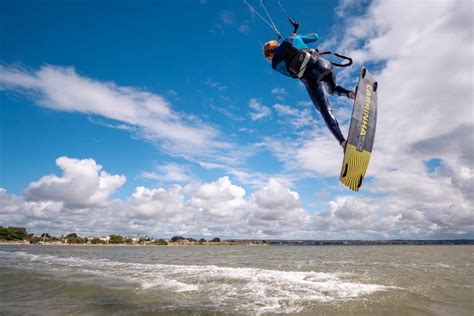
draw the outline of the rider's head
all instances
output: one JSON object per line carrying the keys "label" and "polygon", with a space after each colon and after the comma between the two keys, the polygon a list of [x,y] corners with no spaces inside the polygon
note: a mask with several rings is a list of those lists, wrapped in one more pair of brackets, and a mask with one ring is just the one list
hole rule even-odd
{"label": "rider's head", "polygon": [[263,52],[264,56],[267,60],[271,61],[273,57],[273,55],[276,49],[279,45],[279,43],[275,40],[270,40],[263,45]]}

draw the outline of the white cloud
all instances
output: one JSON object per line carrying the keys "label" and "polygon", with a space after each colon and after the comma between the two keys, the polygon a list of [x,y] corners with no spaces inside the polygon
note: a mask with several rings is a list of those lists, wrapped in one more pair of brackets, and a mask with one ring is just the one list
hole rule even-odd
{"label": "white cloud", "polygon": [[[343,14],[348,22],[341,45],[343,50],[351,50],[356,63],[383,62],[383,67],[376,75],[379,85],[379,109],[376,142],[368,175],[374,179],[365,183],[365,189],[382,195],[370,204],[372,212],[379,215],[364,224],[368,225],[378,222],[385,225],[373,227],[374,232],[386,231],[388,235],[408,236],[412,235],[450,237],[465,233],[472,233],[474,209],[473,201],[474,133],[472,59],[473,54],[472,1],[433,1],[427,6],[425,2],[397,1],[374,1],[364,16],[347,19],[347,12]],[[440,170],[432,174],[427,173],[424,162],[437,157],[443,161]],[[335,225],[339,229],[345,229],[340,225]]]}
{"label": "white cloud", "polygon": [[[315,214],[313,218],[314,229],[318,230],[323,237],[330,238],[336,238],[342,234],[347,238],[353,238],[357,239],[366,238],[448,238],[472,237],[474,229],[474,220],[472,220],[472,210],[461,206],[449,205],[449,197],[446,201],[440,197],[429,202],[420,202],[416,204],[402,196],[388,195],[388,198],[380,199],[351,196],[340,196],[329,203],[327,211]],[[419,200],[425,200],[422,196]]]}
{"label": "white cloud", "polygon": [[298,193],[290,190],[278,180],[274,179],[270,179],[268,183],[260,190],[254,193],[252,197],[252,202],[255,208],[253,215],[254,218],[261,220],[275,221],[293,219],[293,215],[296,213],[300,213],[304,216],[304,213]]}
{"label": "white cloud", "polygon": [[223,144],[216,140],[219,133],[215,128],[202,123],[198,117],[176,113],[165,99],[158,95],[130,87],[119,86],[110,82],[101,82],[80,75],[71,67],[63,67],[46,65],[35,72],[30,72],[19,68],[0,66],[0,90],[12,90],[24,93],[32,97],[39,105],[60,111],[73,112],[95,115],[125,123],[140,136],[149,140],[162,142],[168,150],[175,152],[189,152],[190,147],[204,151],[210,148],[220,148],[230,144]]}
{"label": "white cloud", "polygon": [[56,160],[57,165],[63,172],[63,176],[49,175],[43,177],[39,180],[30,184],[24,193],[26,201],[50,201],[63,202],[65,207],[70,208],[82,208],[99,205],[106,201],[111,194],[125,183],[126,179],[124,175],[111,175],[102,170],[102,166],[97,164],[93,159],[85,159],[81,160],[65,157],[61,157]]}
{"label": "white cloud", "polygon": [[185,218],[184,209],[184,195],[183,195],[181,186],[175,186],[167,190],[163,188],[154,189],[150,189],[143,187],[137,187],[131,198],[126,202],[125,202],[123,215],[130,218],[149,219],[159,222],[172,220],[177,221],[183,220]]}
{"label": "white cloud", "polygon": [[[110,194],[126,180],[120,176],[109,176],[91,159],[80,160],[62,157],[58,159],[58,164],[64,171],[63,177],[46,176],[30,184],[22,198],[8,193],[0,188],[0,221],[9,225],[25,226],[32,231],[47,231],[58,234],[69,232],[109,234],[115,232],[127,234],[143,233],[164,236],[179,234],[190,236],[218,236],[229,238],[370,238],[463,237],[473,233],[474,222],[469,204],[452,204],[451,196],[459,199],[455,189],[449,187],[449,180],[446,188],[439,188],[434,180],[429,189],[436,188],[430,197],[424,196],[428,189],[422,187],[412,193],[420,195],[421,200],[430,199],[431,203],[413,204],[402,195],[414,189],[408,187],[399,195],[389,195],[385,199],[340,196],[329,203],[326,210],[312,214],[303,208],[299,193],[289,188],[292,184],[280,179],[271,179],[250,196],[246,196],[245,189],[235,184],[227,177],[222,177],[211,183],[190,183],[184,186],[173,185],[168,188],[155,188],[137,187],[131,197],[122,200],[110,199]],[[459,176],[464,184],[470,175],[462,171]],[[102,188],[96,184],[99,177],[106,179]],[[91,185],[96,190],[88,190],[87,185]],[[395,176],[394,183],[400,183]]]}
{"label": "white cloud", "polygon": [[249,101],[249,107],[254,111],[249,114],[251,119],[254,121],[260,120],[265,118],[271,115],[271,109],[268,107],[259,102],[257,99],[254,98]]}
{"label": "white cloud", "polygon": [[[376,75],[379,85],[379,112],[375,152],[373,165],[377,174],[386,174],[386,170],[396,168],[407,177],[414,173],[421,175],[424,169],[421,162],[437,156],[450,165],[466,156],[466,152],[474,152],[473,142],[465,142],[474,131],[472,61],[473,52],[472,39],[472,1],[433,1],[428,7],[425,2],[398,1],[375,1],[369,9],[367,15],[353,21],[343,39],[343,45],[353,49],[354,56],[359,56],[358,62],[378,60],[384,61],[386,66]],[[462,167],[472,169],[472,158],[470,163],[465,160]],[[363,47],[356,46],[360,42],[364,43]]]}
{"label": "white cloud", "polygon": [[249,171],[236,169],[230,169],[226,171],[226,174],[230,175],[241,183],[252,186],[254,188],[259,188],[263,186],[268,180],[269,175],[262,172],[261,172],[250,170]]}
{"label": "white cloud", "polygon": [[339,175],[340,170],[342,163],[342,155],[343,153],[341,148],[330,134],[326,131],[324,126],[323,131],[314,131],[308,134],[303,134],[297,139],[281,139],[265,138],[265,144],[270,151],[286,166],[287,172],[301,174],[305,176],[320,177],[334,177]]}
{"label": "white cloud", "polygon": [[202,212],[206,215],[213,217],[218,217],[225,218],[226,220],[239,218],[246,213],[246,201],[243,199],[246,193],[244,189],[238,186],[232,184],[228,177],[222,177],[215,182],[203,184],[193,193],[190,201],[189,206]]}
{"label": "white cloud", "polygon": [[281,88],[273,88],[271,91],[272,94],[278,95],[282,95],[286,94],[286,90],[285,89],[280,87]]}
{"label": "white cloud", "polygon": [[281,118],[284,121],[285,125],[289,122],[294,128],[301,128],[314,125],[315,123],[313,116],[313,112],[312,114],[313,109],[307,108],[301,110],[282,104],[274,104],[273,108]]}
{"label": "white cloud", "polygon": [[341,18],[345,18],[348,14],[350,16],[349,11],[350,13],[350,9],[353,9],[356,5],[360,5],[363,0],[340,0],[338,5],[335,9],[335,13],[337,17]]}
{"label": "white cloud", "polygon": [[281,102],[285,100],[285,96],[287,93],[285,89],[283,88],[273,88],[271,91],[272,94],[276,96],[274,97]]}
{"label": "white cloud", "polygon": [[[53,233],[63,233],[72,231],[104,234],[112,232],[128,233],[183,234],[198,236],[224,236],[238,238],[244,234],[248,237],[265,236],[291,231],[290,227],[305,224],[309,217],[303,209],[297,193],[286,188],[284,182],[274,179],[270,180],[261,190],[246,198],[246,190],[232,183],[228,177],[222,177],[211,183],[191,183],[185,186],[174,185],[168,188],[155,188],[137,187],[130,197],[122,200],[106,198],[106,194],[96,194],[102,190],[97,186],[97,178],[106,174],[98,175],[102,167],[90,159],[82,160],[60,157],[57,165],[65,171],[62,177],[50,175],[30,184],[23,197],[8,194],[4,189],[0,189],[0,219],[4,224],[25,226],[34,231],[47,229]],[[120,184],[116,182],[115,187],[108,186],[110,193]]]}
{"label": "white cloud", "polygon": [[192,178],[191,172],[187,166],[180,165],[175,163],[169,163],[171,164],[157,165],[155,168],[156,170],[149,172],[146,171],[141,173],[141,177],[147,179],[151,179],[169,182],[176,182],[181,183],[190,181]]}

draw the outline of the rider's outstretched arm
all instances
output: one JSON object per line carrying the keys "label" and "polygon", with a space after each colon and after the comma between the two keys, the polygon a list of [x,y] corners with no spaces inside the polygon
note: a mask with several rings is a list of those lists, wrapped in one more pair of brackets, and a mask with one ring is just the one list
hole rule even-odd
{"label": "rider's outstretched arm", "polygon": [[303,35],[302,34],[301,38],[305,44],[311,43],[317,41],[319,39],[319,35],[316,33],[309,33],[311,34]]}

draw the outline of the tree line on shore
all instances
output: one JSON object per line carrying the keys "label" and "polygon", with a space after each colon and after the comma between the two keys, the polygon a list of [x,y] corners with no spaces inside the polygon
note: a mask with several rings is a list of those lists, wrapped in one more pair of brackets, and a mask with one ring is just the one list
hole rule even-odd
{"label": "tree line on shore", "polygon": [[0,241],[25,241],[31,243],[55,243],[78,244],[126,244],[130,245],[135,244],[166,245],[170,243],[177,244],[196,244],[217,243],[221,242],[220,238],[216,237],[211,240],[207,240],[203,238],[198,240],[181,236],[173,236],[170,240],[152,238],[147,236],[138,236],[136,237],[124,236],[117,234],[112,234],[108,236],[94,236],[84,237],[80,236],[76,233],[70,233],[66,235],[56,236],[52,236],[48,233],[44,233],[39,236],[29,232],[23,227],[6,227],[0,226]]}
{"label": "tree line on shore", "polygon": [[141,236],[133,237],[116,234],[112,234],[108,236],[98,236],[82,237],[75,233],[58,236],[52,236],[47,233],[43,233],[38,236],[32,233],[28,233],[25,227],[6,227],[0,226],[0,241],[15,242],[23,242],[33,244],[39,244],[43,243],[54,244],[93,244],[154,245],[250,245],[265,246],[269,245],[304,246],[362,246],[401,245],[474,245],[474,239],[415,240],[404,240],[400,239],[386,240],[240,240],[228,240],[222,241],[217,237],[210,240],[188,238],[181,236],[174,236],[168,240],[162,239],[156,239],[146,236]]}

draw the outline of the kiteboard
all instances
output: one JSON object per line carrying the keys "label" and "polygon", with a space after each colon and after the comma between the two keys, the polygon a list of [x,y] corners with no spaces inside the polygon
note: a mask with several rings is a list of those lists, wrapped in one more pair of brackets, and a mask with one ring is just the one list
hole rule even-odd
{"label": "kiteboard", "polygon": [[341,182],[352,190],[357,192],[361,186],[367,170],[373,147],[375,136],[377,116],[377,83],[365,67],[363,66],[359,79],[349,130],[340,177]]}

